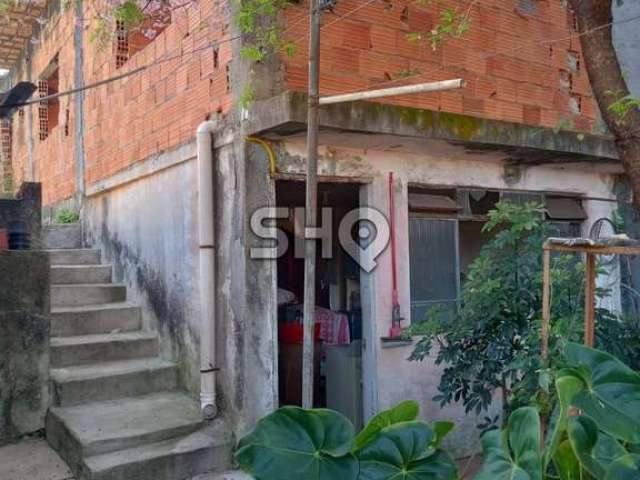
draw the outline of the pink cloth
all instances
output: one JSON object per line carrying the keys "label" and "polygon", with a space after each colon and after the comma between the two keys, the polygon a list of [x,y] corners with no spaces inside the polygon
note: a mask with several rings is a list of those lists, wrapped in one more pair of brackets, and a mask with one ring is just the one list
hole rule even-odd
{"label": "pink cloth", "polygon": [[336,312],[320,307],[316,307],[316,323],[320,323],[320,329],[319,338],[329,344],[336,345],[346,345],[350,344],[350,334],[348,318],[346,314]]}

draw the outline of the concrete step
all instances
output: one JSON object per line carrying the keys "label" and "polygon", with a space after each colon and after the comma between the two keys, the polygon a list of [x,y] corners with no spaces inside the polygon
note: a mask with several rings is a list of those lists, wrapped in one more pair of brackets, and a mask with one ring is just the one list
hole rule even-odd
{"label": "concrete step", "polygon": [[204,473],[224,471],[230,467],[232,460],[232,440],[229,430],[221,420],[216,420],[211,426],[193,433],[187,436],[134,448],[86,458],[83,463],[83,477],[90,480],[173,480],[190,478]]}
{"label": "concrete step", "polygon": [[49,253],[50,261],[51,265],[85,265],[89,264],[93,265],[97,265],[101,263],[101,255],[100,250],[96,249],[51,249],[46,251]]}
{"label": "concrete step", "polygon": [[75,284],[71,285],[51,285],[51,303],[52,307],[78,306],[126,301],[126,295],[127,291],[125,285],[109,284]]}
{"label": "concrete step", "polygon": [[53,308],[51,314],[51,329],[50,333],[52,337],[128,332],[141,329],[142,323],[140,308],[129,303],[108,303],[95,305]]}
{"label": "concrete step", "polygon": [[110,283],[112,280],[112,267],[109,265],[52,265],[50,280],[51,284],[99,284]]}
{"label": "concrete step", "polygon": [[48,441],[69,464],[72,470],[80,465],[80,461],[84,458],[137,447],[147,444],[156,443],[190,434],[200,428],[203,422],[198,402],[184,393],[172,392],[162,392],[146,396],[98,402],[92,402],[70,407],[52,407],[47,414],[46,427],[46,436]]}
{"label": "concrete step", "polygon": [[50,362],[51,368],[57,368],[78,365],[85,365],[103,362],[140,358],[153,357],[157,355],[159,346],[157,334],[146,332],[127,332],[123,333],[91,335],[67,337],[54,337],[50,339]]}
{"label": "concrete step", "polygon": [[74,224],[54,224],[43,227],[42,232],[42,241],[44,249],[78,249],[82,248],[82,229],[80,223]]}
{"label": "concrete step", "polygon": [[169,391],[176,390],[178,385],[178,372],[175,364],[156,357],[103,363],[80,366],[52,369],[50,373],[53,385],[54,403],[59,406],[66,406],[75,405],[85,402],[111,400],[121,398],[140,396],[160,391]]}

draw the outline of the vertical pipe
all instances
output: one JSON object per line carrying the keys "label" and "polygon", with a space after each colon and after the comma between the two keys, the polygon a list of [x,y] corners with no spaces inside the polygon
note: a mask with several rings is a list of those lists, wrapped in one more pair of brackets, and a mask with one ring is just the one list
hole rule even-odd
{"label": "vertical pipe", "polygon": [[84,47],[83,43],[84,25],[84,2],[76,2],[75,7],[74,48],[74,89],[80,89],[74,96],[74,149],[76,192],[77,202],[82,217],[84,212],[85,181],[84,174],[85,167],[84,148],[84,105],[85,93],[81,89],[85,86],[84,77]]}
{"label": "vertical pipe", "polygon": [[[309,10],[310,16],[309,76],[308,99],[308,110],[306,196],[305,200],[306,206],[305,223],[307,228],[315,228],[317,219],[317,168],[319,121],[319,67],[320,45],[320,13],[319,0],[310,0]],[[314,370],[315,283],[316,267],[316,240],[308,238],[305,231],[305,261],[304,284],[303,327],[302,390],[302,407],[307,408],[313,408]]]}
{"label": "vertical pipe", "polygon": [[550,259],[551,253],[549,249],[544,248],[543,253],[543,283],[542,306],[541,346],[541,353],[543,361],[546,362],[549,357],[549,344],[550,322],[550,290],[551,284],[550,277]]}
{"label": "vertical pipe", "polygon": [[585,314],[584,323],[585,335],[584,342],[586,346],[593,347],[594,345],[595,331],[595,320],[594,316],[595,304],[595,278],[596,274],[595,269],[595,254],[591,253],[586,253],[585,280]]}
{"label": "vertical pipe", "polygon": [[197,127],[198,203],[199,255],[201,334],[201,408],[205,418],[213,418],[217,415],[216,398],[216,352],[215,348],[216,318],[216,309],[215,296],[216,292],[215,277],[215,216],[214,200],[215,196],[213,168],[213,144],[212,137],[216,127],[216,123],[212,121],[204,121]]}

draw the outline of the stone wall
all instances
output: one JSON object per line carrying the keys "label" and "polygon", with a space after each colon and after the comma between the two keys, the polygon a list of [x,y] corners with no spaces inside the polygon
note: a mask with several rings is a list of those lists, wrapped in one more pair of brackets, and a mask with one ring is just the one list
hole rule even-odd
{"label": "stone wall", "polygon": [[49,400],[49,261],[47,253],[32,251],[0,251],[0,444],[42,429]]}

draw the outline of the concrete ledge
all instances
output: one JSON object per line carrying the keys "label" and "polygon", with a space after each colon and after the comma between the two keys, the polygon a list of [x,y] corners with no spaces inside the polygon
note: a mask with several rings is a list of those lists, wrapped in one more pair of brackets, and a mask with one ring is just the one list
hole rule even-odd
{"label": "concrete ledge", "polygon": [[[538,155],[543,161],[552,151],[556,161],[568,161],[617,162],[617,155],[612,137],[567,131],[557,131],[551,128],[535,127],[522,124],[485,119],[464,115],[362,101],[323,106],[320,110],[320,128],[369,134],[388,134],[409,137],[444,140],[470,148],[485,150],[503,150],[515,161],[521,158],[529,160]],[[289,91],[274,97],[256,102],[249,113],[245,126],[245,131],[248,135],[271,133],[282,136],[300,133],[306,129],[307,96],[303,93]]]}

